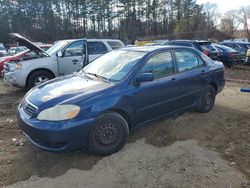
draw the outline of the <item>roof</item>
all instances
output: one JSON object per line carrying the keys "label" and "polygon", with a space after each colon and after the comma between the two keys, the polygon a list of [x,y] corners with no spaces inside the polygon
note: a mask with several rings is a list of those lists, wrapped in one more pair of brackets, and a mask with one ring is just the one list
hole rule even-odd
{"label": "roof", "polygon": [[186,40],[182,39],[184,40],[172,40],[168,42],[208,42],[210,41],[202,40]]}
{"label": "roof", "polygon": [[169,46],[165,45],[165,46],[160,45],[158,46],[145,46],[129,47],[122,48],[119,50],[135,51],[147,52],[151,52],[156,50],[165,49],[194,49],[192,48],[181,46]]}
{"label": "roof", "polygon": [[223,44],[224,43],[229,43],[242,44],[250,44],[250,42],[236,41],[221,41],[223,42],[219,42]]}
{"label": "roof", "polygon": [[83,38],[79,38],[81,39],[71,39],[59,40],[55,42],[62,41],[70,42],[82,40],[93,41],[120,41],[118,42],[122,41],[118,39],[101,39],[93,38],[89,39]]}

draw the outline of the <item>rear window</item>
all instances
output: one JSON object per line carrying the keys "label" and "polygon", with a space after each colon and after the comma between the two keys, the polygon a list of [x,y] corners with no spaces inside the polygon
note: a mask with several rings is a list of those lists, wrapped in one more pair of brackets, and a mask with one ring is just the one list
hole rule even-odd
{"label": "rear window", "polygon": [[108,51],[107,47],[102,43],[104,42],[88,42],[88,48],[89,54],[104,54],[108,52]]}
{"label": "rear window", "polygon": [[0,45],[0,50],[5,50],[5,48],[1,46]]}
{"label": "rear window", "polygon": [[172,43],[168,43],[166,44],[172,45],[181,46],[190,47],[194,47],[192,43],[182,42],[170,42]]}
{"label": "rear window", "polygon": [[107,41],[107,42],[111,47],[113,49],[118,49],[123,47],[124,46],[120,43],[122,42],[114,41]]}
{"label": "rear window", "polygon": [[199,44],[202,49],[203,50],[212,51],[216,51],[216,48],[210,43],[199,43]]}

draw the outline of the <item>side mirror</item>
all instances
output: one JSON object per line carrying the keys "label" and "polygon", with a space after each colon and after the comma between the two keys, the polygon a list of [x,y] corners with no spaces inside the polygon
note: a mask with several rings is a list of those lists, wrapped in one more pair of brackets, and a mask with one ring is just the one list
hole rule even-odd
{"label": "side mirror", "polygon": [[137,84],[138,84],[142,82],[149,82],[154,80],[154,74],[152,73],[141,73],[137,75],[136,74],[135,81]]}
{"label": "side mirror", "polygon": [[62,57],[63,55],[61,51],[58,51],[56,54],[57,57]]}

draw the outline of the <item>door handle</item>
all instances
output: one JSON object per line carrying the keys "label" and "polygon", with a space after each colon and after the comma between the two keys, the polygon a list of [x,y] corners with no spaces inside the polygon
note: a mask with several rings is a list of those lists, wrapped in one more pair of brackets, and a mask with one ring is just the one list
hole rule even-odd
{"label": "door handle", "polygon": [[175,81],[176,79],[177,78],[172,78],[171,81]]}
{"label": "door handle", "polygon": [[75,64],[79,61],[76,59],[74,59],[72,60],[73,64]]}
{"label": "door handle", "polygon": [[201,74],[203,74],[207,71],[203,70],[202,69]]}

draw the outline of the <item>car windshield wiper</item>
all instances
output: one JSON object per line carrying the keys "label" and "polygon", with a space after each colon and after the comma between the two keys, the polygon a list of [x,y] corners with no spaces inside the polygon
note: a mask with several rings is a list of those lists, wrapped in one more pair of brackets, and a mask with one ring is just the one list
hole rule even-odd
{"label": "car windshield wiper", "polygon": [[109,79],[105,77],[97,74],[95,73],[85,72],[84,70],[85,74],[89,75],[94,76],[108,83],[111,81],[107,80]]}

